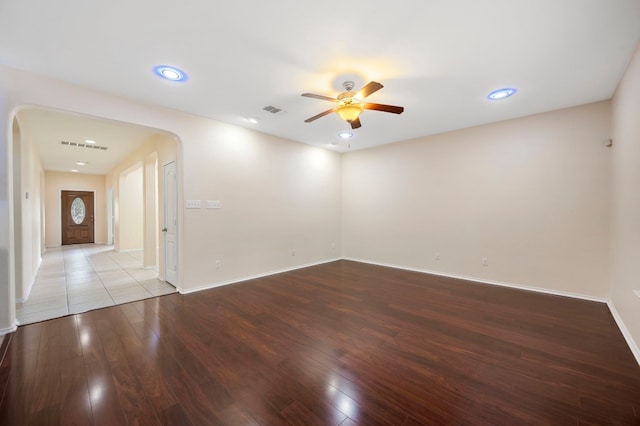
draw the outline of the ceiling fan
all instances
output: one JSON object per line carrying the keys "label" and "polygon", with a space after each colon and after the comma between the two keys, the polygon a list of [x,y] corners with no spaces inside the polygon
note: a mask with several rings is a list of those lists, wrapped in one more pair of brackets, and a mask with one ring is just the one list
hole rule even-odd
{"label": "ceiling fan", "polygon": [[346,81],[342,84],[346,91],[341,93],[336,98],[320,95],[308,93],[303,93],[302,96],[307,97],[335,102],[337,106],[305,120],[308,123],[331,113],[335,112],[354,129],[361,127],[359,116],[364,109],[400,114],[404,111],[404,107],[364,102],[364,99],[375,92],[383,88],[382,84],[373,81],[367,84],[358,91],[353,91],[354,81]]}

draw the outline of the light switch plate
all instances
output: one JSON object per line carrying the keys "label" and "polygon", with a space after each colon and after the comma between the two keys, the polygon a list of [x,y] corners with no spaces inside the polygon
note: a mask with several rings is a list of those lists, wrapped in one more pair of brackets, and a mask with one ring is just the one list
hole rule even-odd
{"label": "light switch plate", "polygon": [[202,205],[201,200],[187,200],[186,203],[186,208],[189,209],[200,209]]}
{"label": "light switch plate", "polygon": [[221,207],[221,201],[219,200],[207,200],[207,209],[220,209]]}

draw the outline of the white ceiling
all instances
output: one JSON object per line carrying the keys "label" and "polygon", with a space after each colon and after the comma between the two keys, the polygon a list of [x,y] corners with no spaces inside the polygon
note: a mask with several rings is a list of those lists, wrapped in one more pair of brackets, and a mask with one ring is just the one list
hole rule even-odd
{"label": "white ceiling", "polygon": [[[358,87],[374,79],[386,87],[367,98],[371,102],[405,106],[402,116],[366,110],[361,117],[362,126],[351,141],[351,149],[359,149],[610,98],[640,38],[640,0],[411,0],[399,1],[367,0],[310,2],[295,0],[218,2],[209,0],[115,0],[100,2],[81,0],[0,0],[0,64],[41,74],[121,96],[231,123],[293,140],[340,151],[350,149],[335,135],[348,127],[335,113],[308,124],[303,120],[331,107],[330,102],[300,97],[303,91],[336,96],[344,79],[353,79]],[[187,83],[172,83],[156,78],[151,69],[159,63],[181,67],[189,76]],[[512,98],[491,102],[485,99],[490,90],[514,86],[520,92]],[[274,116],[261,110],[271,104],[287,112]],[[250,116],[260,120],[256,125],[246,120]]]}
{"label": "white ceiling", "polygon": [[[83,174],[106,174],[116,165],[123,161],[127,155],[134,151],[155,134],[159,131],[141,126],[127,124],[45,109],[31,109],[20,110],[17,116],[20,126],[21,136],[32,141],[39,153],[45,170],[68,172],[74,169]],[[86,140],[93,140],[95,144],[86,143]],[[78,165],[78,161],[88,164]],[[63,141],[70,144],[62,144]],[[95,147],[108,148],[101,149]]]}

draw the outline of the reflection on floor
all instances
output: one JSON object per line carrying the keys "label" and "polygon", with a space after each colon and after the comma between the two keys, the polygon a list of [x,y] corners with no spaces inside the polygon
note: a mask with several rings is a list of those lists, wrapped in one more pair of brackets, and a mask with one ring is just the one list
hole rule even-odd
{"label": "reflection on floor", "polygon": [[157,278],[158,273],[156,269],[143,269],[142,264],[143,251],[125,252],[115,252],[112,246],[88,244],[84,245],[73,245],[47,249],[43,256],[42,263],[27,302],[16,304],[17,318],[21,325],[143,299],[176,292],[175,287]]}

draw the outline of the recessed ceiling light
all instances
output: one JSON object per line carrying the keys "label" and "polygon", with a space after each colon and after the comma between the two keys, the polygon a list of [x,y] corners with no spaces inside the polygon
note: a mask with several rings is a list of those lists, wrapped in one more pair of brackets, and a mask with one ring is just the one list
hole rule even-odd
{"label": "recessed ceiling light", "polygon": [[71,169],[71,172],[77,173],[79,171],[76,169]]}
{"label": "recessed ceiling light", "polygon": [[84,165],[88,164],[88,162],[84,161],[76,161],[76,164],[79,165],[83,166]]}
{"label": "recessed ceiling light", "polygon": [[499,100],[507,98],[513,95],[517,92],[517,89],[513,88],[504,88],[493,91],[487,95],[487,99],[492,100]]}
{"label": "recessed ceiling light", "polygon": [[257,124],[258,122],[259,121],[255,118],[251,117],[252,118],[248,118],[247,121],[251,122],[249,123]]}
{"label": "recessed ceiling light", "polygon": [[187,75],[181,70],[177,68],[169,66],[163,65],[158,66],[154,67],[154,73],[160,77],[164,79],[176,82],[185,81],[187,80]]}
{"label": "recessed ceiling light", "polygon": [[93,140],[87,140],[89,139],[85,140],[85,143],[88,144],[93,144],[97,143]]}
{"label": "recessed ceiling light", "polygon": [[339,138],[344,139],[349,139],[353,137],[354,136],[353,133],[347,131],[343,131],[338,134],[338,136]]}

